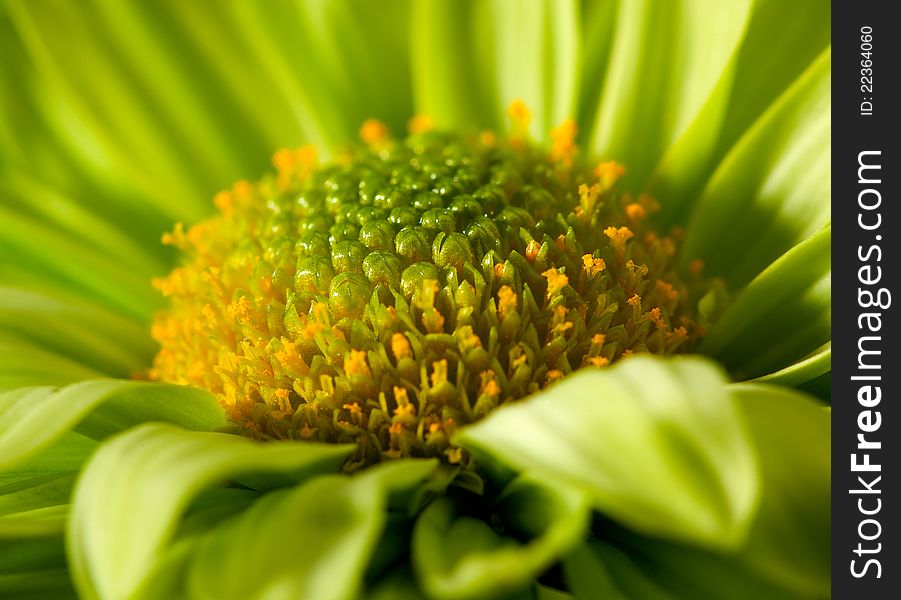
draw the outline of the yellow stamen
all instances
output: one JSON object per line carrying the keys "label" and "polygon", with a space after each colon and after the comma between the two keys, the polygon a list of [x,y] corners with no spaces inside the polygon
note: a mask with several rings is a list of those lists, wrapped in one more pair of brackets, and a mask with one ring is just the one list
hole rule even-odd
{"label": "yellow stamen", "polygon": [[633,232],[627,227],[623,226],[618,228],[614,227],[608,227],[604,230],[604,234],[611,240],[615,248],[624,248],[626,242],[634,236]]}
{"label": "yellow stamen", "polygon": [[516,294],[510,286],[504,285],[498,290],[498,313],[502,321],[509,314],[517,309],[518,299]]}
{"label": "yellow stamen", "polygon": [[516,99],[508,107],[507,113],[512,123],[514,133],[520,135],[525,135],[528,130],[529,123],[531,119],[531,114],[526,104],[522,100]]}
{"label": "yellow stamen", "polygon": [[638,221],[642,219],[647,215],[647,211],[644,206],[638,203],[632,203],[625,205],[625,211],[630,220],[634,221]]}
{"label": "yellow stamen", "polygon": [[571,167],[576,150],[575,139],[577,128],[575,121],[571,119],[566,119],[557,127],[551,131],[552,144],[551,155],[552,160],[559,161],[567,168]]}
{"label": "yellow stamen", "polygon": [[581,209],[578,215],[587,219],[591,219],[594,214],[598,204],[599,195],[601,190],[598,184],[594,184],[589,187],[583,183],[578,190],[580,198],[578,209]]}
{"label": "yellow stamen", "polygon": [[590,254],[585,254],[582,258],[583,266],[587,274],[591,277],[600,272],[604,271],[607,268],[604,259],[594,257]]}
{"label": "yellow stamen", "polygon": [[412,358],[413,355],[411,349],[410,344],[406,336],[402,333],[398,332],[393,334],[391,340],[391,344],[392,352],[397,361],[407,358]]}
{"label": "yellow stamen", "polygon": [[598,164],[595,170],[598,179],[598,183],[602,192],[611,189],[616,182],[622,177],[625,172],[625,168],[620,164],[614,161],[606,161]]}
{"label": "yellow stamen", "polygon": [[431,376],[431,382],[433,387],[437,386],[442,383],[447,382],[448,363],[447,358],[432,362],[433,372]]}
{"label": "yellow stamen", "polygon": [[525,256],[528,262],[532,263],[536,260],[539,253],[541,247],[539,243],[533,240],[528,243],[525,250]]}
{"label": "yellow stamen", "polygon": [[345,360],[344,368],[346,375],[360,375],[370,377],[372,374],[367,362],[366,352],[361,350],[351,350],[348,356]]}
{"label": "yellow stamen", "polygon": [[431,118],[426,115],[421,114],[413,117],[407,122],[408,130],[411,134],[418,134],[430,131],[434,125]]}
{"label": "yellow stamen", "polygon": [[569,281],[567,276],[564,274],[559,272],[557,268],[552,267],[541,274],[548,280],[547,297],[550,299],[555,294],[567,286]]}
{"label": "yellow stamen", "polygon": [[382,150],[388,145],[389,139],[389,133],[386,125],[380,121],[375,119],[368,119],[362,125],[359,133],[361,140],[374,150]]}

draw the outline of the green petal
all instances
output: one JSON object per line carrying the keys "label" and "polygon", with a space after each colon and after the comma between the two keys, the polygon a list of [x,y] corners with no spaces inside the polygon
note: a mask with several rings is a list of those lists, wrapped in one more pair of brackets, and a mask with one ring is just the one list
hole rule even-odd
{"label": "green petal", "polygon": [[831,54],[828,48],[754,125],[735,146],[719,166],[703,193],[688,224],[682,255],[685,262],[698,258],[704,261],[705,274],[723,277],[733,288],[744,285],[784,252],[828,223],[830,212],[830,112]]}
{"label": "green petal", "polygon": [[373,117],[386,121],[399,133],[403,133],[412,111],[408,40],[409,36],[410,7],[407,1],[374,4],[340,0],[329,2],[281,1],[236,4],[237,21],[242,24],[250,46],[256,51],[260,64],[272,72],[285,97],[290,98],[297,111],[295,118],[315,131],[313,139],[327,146],[340,146],[353,139],[365,119]]}
{"label": "green petal", "polygon": [[613,544],[603,541],[594,541],[575,552],[564,561],[565,579],[577,600],[592,600],[599,598],[614,600],[721,600],[726,589],[730,600],[799,600],[796,592],[782,588],[762,578],[733,558],[688,546],[650,540],[634,540],[630,543]]}
{"label": "green petal", "polygon": [[742,384],[729,387],[748,425],[758,458],[761,486],[761,501],[746,541],[736,552],[721,553],[641,536],[615,526],[595,529],[602,540],[589,542],[564,560],[564,576],[577,598],[719,599],[728,588],[729,598],[755,600],[761,598],[787,599],[828,597],[830,576],[830,420],[828,411],[802,394],[773,386]]}
{"label": "green petal", "polygon": [[741,407],[756,445],[761,472],[762,488],[760,509],[739,559],[769,578],[797,591],[802,597],[828,597],[831,568],[830,536],[831,524],[831,452],[830,413],[821,405],[798,393],[778,387],[753,384],[741,384],[732,387],[733,395]]}
{"label": "green petal", "polygon": [[[625,181],[640,185],[667,149],[684,133],[707,103],[722,78],[731,78],[730,61],[741,43],[750,13],[751,2],[742,2],[643,0],[621,2],[616,17],[613,46],[598,113],[589,142],[590,151],[602,158],[614,159],[624,164],[627,170]],[[728,96],[714,94],[720,113]],[[688,43],[702,39],[705,43]]]}
{"label": "green petal", "polygon": [[244,513],[202,538],[191,551],[187,580],[188,596],[194,598],[260,598],[275,599],[312,598],[327,600],[353,599],[358,597],[367,563],[386,522],[389,493],[412,489],[437,466],[433,461],[400,461],[374,468],[357,477],[335,476],[317,477],[298,487],[269,494]]}
{"label": "green petal", "polygon": [[158,293],[150,286],[146,273],[135,272],[109,253],[92,248],[38,220],[28,218],[0,205],[0,283],[23,284],[40,288],[44,286],[65,292],[76,292],[87,298],[91,298],[125,315],[144,320],[160,301]]}
{"label": "green petal", "polygon": [[65,558],[61,540],[10,541],[0,538],[0,597],[28,600],[48,600],[77,598],[65,567]]}
{"label": "green petal", "polygon": [[0,538],[32,539],[56,536],[62,545],[62,535],[69,506],[71,490],[79,470],[84,462],[97,446],[96,441],[75,432],[67,432],[50,447],[12,468],[0,470]]}
{"label": "green petal", "polygon": [[[702,352],[717,359],[740,379],[751,378],[782,370],[796,361],[812,358],[831,337],[831,227],[826,227],[782,256],[748,285],[717,321],[700,347]],[[817,370],[827,366],[823,356],[806,365],[811,376],[818,376]]]}
{"label": "green petal", "polygon": [[662,214],[657,217],[659,221],[669,223],[684,222],[705,183],[718,163],[747,129],[806,69],[829,44],[830,16],[829,3],[825,0],[801,0],[787,4],[779,0],[759,0],[754,3],[741,46],[732,56],[730,64],[713,93],[686,132],[671,146],[655,169],[649,190],[662,201]]}
{"label": "green petal", "polygon": [[490,30],[490,5],[486,2],[435,0],[424,0],[413,4],[411,54],[413,65],[413,89],[416,112],[430,116],[439,127],[466,130],[477,128],[497,129],[504,122],[496,101],[497,93],[493,62],[483,59],[494,55]]}
{"label": "green petal", "polygon": [[778,371],[755,378],[753,382],[792,387],[797,387],[829,374],[831,370],[831,341],[822,346],[806,357]]}
{"label": "green petal", "polygon": [[95,380],[77,383],[58,390],[50,387],[24,388],[0,394],[0,468],[7,468],[25,460],[51,445],[67,432],[77,427],[79,432],[94,439],[99,439],[133,425],[150,420],[171,422],[191,429],[208,430],[226,425],[224,413],[216,400],[207,392],[194,388],[166,384],[112,380]]}
{"label": "green petal", "polygon": [[28,386],[43,385],[63,385],[77,381],[101,377],[102,373],[70,359],[18,340],[9,340],[0,335],[0,388],[0,392]]}
{"label": "green petal", "polygon": [[[413,565],[421,584],[431,598],[447,600],[464,600],[499,597],[529,587],[533,580],[583,538],[588,524],[589,506],[585,494],[565,484],[524,476],[514,480],[504,491],[492,510],[499,516],[507,533],[500,535],[486,521],[466,514],[463,504],[448,498],[439,499],[429,506],[417,522],[413,535],[412,548]],[[517,541],[524,538],[529,540],[524,543]]]}
{"label": "green petal", "polygon": [[[35,346],[67,358],[105,375],[116,377],[126,377],[145,370],[155,349],[144,324],[140,324],[97,306],[35,291],[0,286],[0,339]],[[0,373],[8,371],[7,364],[0,366]]]}
{"label": "green petal", "polygon": [[120,435],[102,446],[90,460],[76,487],[67,541],[72,572],[80,593],[87,598],[124,599],[136,591],[155,566],[189,504],[202,490],[234,475],[272,471],[295,473],[297,478],[337,470],[349,451],[348,447],[303,443],[257,444],[246,438],[225,434],[188,432],[169,425],[145,424]]}
{"label": "green petal", "polygon": [[479,423],[461,430],[457,441],[476,456],[503,463],[514,470],[562,480],[589,493],[597,510],[638,531],[717,546],[734,546],[742,541],[756,505],[757,483],[753,453],[741,418],[725,387],[722,373],[698,357],[668,361],[636,356],[608,370],[579,372],[528,400],[502,408]]}
{"label": "green petal", "polygon": [[547,139],[548,133],[565,119],[573,117],[575,113],[578,59],[577,52],[579,39],[577,33],[578,8],[575,0],[495,0],[490,3],[490,30],[488,34],[495,44],[493,56],[498,92],[497,106],[502,112],[515,100],[523,100],[532,114],[530,133],[534,139]]}

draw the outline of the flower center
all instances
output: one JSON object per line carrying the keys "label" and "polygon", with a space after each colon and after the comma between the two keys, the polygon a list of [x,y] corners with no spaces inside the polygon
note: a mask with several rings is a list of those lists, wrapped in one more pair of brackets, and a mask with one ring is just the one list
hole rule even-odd
{"label": "flower center", "polygon": [[350,150],[330,164],[318,165],[312,148],[279,151],[273,159],[278,172],[255,184],[240,182],[215,198],[220,214],[185,231],[180,225],[163,239],[184,251],[184,265],[154,284],[170,299],[170,307],[156,318],[152,333],[161,345],[151,377],[203,387],[218,395],[240,432],[259,438],[301,438],[359,445],[348,468],[401,456],[438,456],[454,464],[470,460],[452,441],[454,431],[506,403],[530,395],[579,368],[602,368],[635,352],[666,354],[689,348],[704,332],[695,311],[704,288],[697,273],[678,274],[675,265],[678,231],[663,237],[645,225],[657,203],[646,195],[633,198],[614,189],[623,169],[612,161],[589,167],[575,152],[572,123],[555,131],[551,150],[535,146],[518,133],[503,141],[488,133],[471,138],[431,132],[421,119],[405,142],[390,139],[381,123],[367,122],[360,133],[367,145]]}

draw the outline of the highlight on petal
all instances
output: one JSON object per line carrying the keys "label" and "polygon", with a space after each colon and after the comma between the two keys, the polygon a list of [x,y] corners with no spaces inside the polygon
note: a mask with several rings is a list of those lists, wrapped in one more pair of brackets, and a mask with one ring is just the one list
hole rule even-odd
{"label": "highlight on petal", "polygon": [[[740,45],[750,16],[752,3],[747,1],[724,3],[713,0],[639,0],[619,3],[609,62],[588,146],[595,155],[615,157],[628,167],[626,180],[634,185],[643,183],[666,150],[683,134],[707,102],[724,106],[728,96],[713,94],[722,78],[731,78],[730,61]],[[692,43],[703,38],[704,43]]]}
{"label": "highlight on petal", "polygon": [[828,48],[789,89],[764,114],[733,148],[716,170],[694,209],[686,229],[682,260],[703,259],[706,275],[722,276],[733,288],[744,285],[782,254],[821,228],[829,221],[831,185],[830,142],[830,110],[831,54]]}
{"label": "highlight on petal", "polygon": [[[831,227],[827,226],[786,253],[750,283],[718,319],[701,346],[702,352],[719,360],[739,379],[759,377],[786,369],[791,365],[813,358],[831,338]],[[808,381],[831,369],[827,356],[821,354],[819,359],[809,363],[804,371],[794,370],[794,376]]]}
{"label": "highlight on petal", "polygon": [[189,432],[170,425],[146,424],[132,429],[107,443],[93,456],[79,479],[74,495],[73,510],[68,529],[67,542],[72,575],[80,594],[87,598],[124,599],[139,591],[162,557],[165,546],[175,534],[180,518],[203,489],[222,480],[255,473],[281,472],[299,481],[313,474],[337,471],[350,449],[346,446],[303,443],[259,444],[245,438],[226,434]]}
{"label": "highlight on petal", "polygon": [[94,440],[100,440],[117,431],[150,420],[167,422],[195,430],[209,430],[225,426],[224,413],[218,403],[209,393],[199,389],[168,384],[114,380],[88,380],[59,389],[48,387],[21,388],[0,394],[0,469],[15,466],[49,447],[62,436],[73,430]]}
{"label": "highlight on petal", "polygon": [[720,598],[727,589],[729,598],[740,600],[816,598],[829,596],[830,550],[829,546],[830,510],[830,423],[828,410],[805,395],[774,386],[741,383],[728,388],[747,425],[759,469],[760,501],[747,537],[739,547],[728,552],[678,543],[652,536],[639,535],[615,525],[594,528],[597,536],[571,552],[563,561],[564,579],[577,599],[600,598]]}
{"label": "highlight on petal", "polygon": [[744,31],[741,45],[733,54],[714,90],[685,132],[668,149],[655,168],[648,184],[651,193],[666,200],[658,217],[661,222],[680,223],[686,219],[713,170],[745,132],[830,44],[830,12],[828,0],[799,0],[791,4],[791,10],[780,0],[758,0],[753,3]]}
{"label": "highlight on petal", "polygon": [[723,375],[710,363],[693,357],[668,361],[636,356],[609,370],[574,374],[543,393],[518,404],[500,409],[483,421],[459,431],[458,442],[486,464],[498,463],[513,471],[558,479],[588,493],[596,510],[637,531],[717,547],[734,547],[743,540],[756,506],[758,485],[754,458],[744,423],[726,389]]}
{"label": "highlight on petal", "polygon": [[[367,567],[388,520],[389,495],[413,489],[435,469],[436,461],[404,461],[379,466],[357,477],[333,475],[316,477],[297,487],[268,494],[243,513],[198,540],[190,552],[186,587],[190,597],[227,598],[262,597],[276,599],[314,598],[324,600],[358,599]],[[172,590],[174,598],[184,592]]]}

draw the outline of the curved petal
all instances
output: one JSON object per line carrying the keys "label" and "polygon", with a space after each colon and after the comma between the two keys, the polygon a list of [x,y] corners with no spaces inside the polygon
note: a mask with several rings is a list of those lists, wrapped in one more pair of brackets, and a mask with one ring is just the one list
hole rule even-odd
{"label": "curved petal", "polygon": [[577,598],[697,600],[721,598],[724,590],[729,589],[729,598],[753,600],[761,598],[786,599],[828,597],[830,581],[830,421],[828,411],[802,394],[773,386],[741,384],[730,386],[730,393],[747,421],[759,462],[761,486],[761,502],[748,537],[736,552],[722,553],[638,535],[618,527],[595,528],[601,539],[591,541],[572,553],[563,563],[565,579]]}
{"label": "curved petal", "polygon": [[662,212],[657,217],[659,222],[678,223],[685,221],[713,170],[741,136],[808,67],[830,43],[830,12],[828,0],[799,0],[788,5],[780,0],[756,0],[741,45],[733,56],[728,70],[689,128],[667,151],[655,169],[649,185],[651,193],[661,200]]}
{"label": "curved petal", "polygon": [[[57,295],[44,294],[27,290],[0,286],[0,340],[34,346],[57,353],[106,375],[122,377],[133,375],[145,369],[155,350],[145,326],[106,310],[83,302],[69,301]],[[7,364],[0,364],[0,373],[7,371]]]}
{"label": "curved petal", "polygon": [[445,498],[437,500],[427,508],[417,522],[414,530],[411,549],[414,569],[423,588],[430,597],[440,600],[467,600],[473,598],[503,597],[526,588],[546,569],[582,539],[587,528],[590,514],[587,498],[583,492],[562,483],[522,475],[508,485],[492,508],[507,531],[500,535],[487,523],[477,517],[467,515],[464,504]]}
{"label": "curved petal", "polygon": [[806,597],[828,597],[831,568],[830,534],[831,528],[831,413],[822,405],[799,393],[779,387],[756,384],[739,384],[732,387],[732,393],[740,406],[755,442],[763,485],[759,510],[747,542],[742,549],[738,560],[747,564],[765,576]]}
{"label": "curved petal", "polygon": [[742,541],[756,506],[757,482],[753,456],[744,426],[718,369],[707,362],[693,357],[670,361],[636,356],[606,371],[581,371],[521,403],[503,407],[484,420],[461,430],[456,441],[482,461],[482,457],[503,463],[513,470],[558,479],[588,492],[596,509],[613,519],[639,531],[716,546],[734,546]]}
{"label": "curved petal", "polygon": [[135,592],[155,567],[165,545],[171,539],[180,518],[194,498],[204,489],[230,477],[255,472],[295,472],[300,477],[337,470],[350,450],[345,446],[304,443],[257,444],[246,438],[225,434],[189,432],[169,425],[145,424],[132,429],[105,444],[94,454],[77,483],[67,537],[70,567],[79,592],[86,598],[125,599]]}
{"label": "curved petal", "polygon": [[478,128],[502,129],[506,123],[505,110],[513,100],[523,100],[532,114],[529,133],[536,139],[546,139],[552,127],[575,114],[578,79],[578,7],[575,0],[563,0],[464,2],[441,0],[428,0],[414,4],[413,50],[414,88],[417,111],[430,116],[440,126],[467,130]]}
{"label": "curved petal", "polygon": [[731,62],[741,43],[753,4],[747,1],[724,3],[713,0],[641,0],[620,2],[609,64],[598,110],[588,147],[596,155],[621,162],[628,169],[624,180],[638,186],[644,181],[667,148],[681,136],[708,102],[714,102],[722,113],[728,94],[714,94],[720,80],[732,78]]}
{"label": "curved petal", "polygon": [[170,422],[190,429],[207,430],[225,426],[225,415],[217,400],[207,392],[196,388],[167,384],[110,380],[89,380],[58,389],[47,387],[20,388],[0,395],[0,468],[8,468],[24,461],[50,446],[68,432],[75,429],[93,439],[100,439],[127,427],[149,420]]}
{"label": "curved petal", "polygon": [[188,598],[265,598],[269,600],[303,598],[330,600],[352,600],[358,597],[366,565],[386,522],[389,493],[412,489],[435,469],[436,463],[429,461],[403,461],[380,466],[354,478],[335,475],[315,477],[301,486],[267,495],[242,514],[202,537],[191,550],[186,585]]}
{"label": "curved petal", "polygon": [[[827,227],[791,249],[751,282],[718,319],[701,345],[700,351],[719,360],[739,379],[752,378],[781,370],[810,356],[831,339],[831,227]],[[825,366],[821,359],[810,368]],[[812,376],[821,375],[813,370]]]}
{"label": "curved petal", "polygon": [[831,54],[828,48],[739,141],[720,165],[702,194],[687,226],[682,254],[683,260],[703,259],[706,274],[722,277],[734,288],[744,285],[792,246],[811,235],[828,222],[830,213],[830,112]]}

